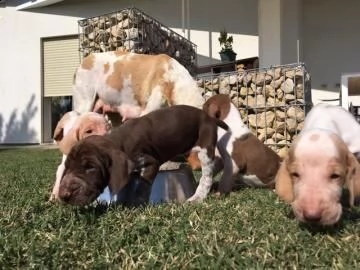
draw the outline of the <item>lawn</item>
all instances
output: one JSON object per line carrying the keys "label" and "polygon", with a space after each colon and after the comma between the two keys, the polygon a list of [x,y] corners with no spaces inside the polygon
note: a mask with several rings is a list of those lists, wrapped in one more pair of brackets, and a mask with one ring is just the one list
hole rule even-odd
{"label": "lawn", "polygon": [[352,212],[346,211],[343,220],[337,226],[330,228],[313,228],[301,225],[293,218],[289,207],[278,200],[272,191],[256,189],[244,189],[221,199],[210,196],[204,203],[179,205],[173,204],[135,209],[125,209],[119,206],[108,209],[99,207],[79,208],[50,203],[47,201],[55,176],[56,167],[60,160],[59,150],[26,149],[28,150],[0,150],[0,269],[125,269],[297,269],[360,269],[360,229],[359,208]]}

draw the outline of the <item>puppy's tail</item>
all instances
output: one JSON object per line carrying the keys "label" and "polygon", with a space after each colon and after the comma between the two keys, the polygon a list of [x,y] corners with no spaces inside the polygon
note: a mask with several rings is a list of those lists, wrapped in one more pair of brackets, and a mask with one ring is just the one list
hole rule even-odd
{"label": "puppy's tail", "polygon": [[216,123],[218,127],[220,127],[226,131],[230,131],[230,129],[228,125],[226,123],[219,119],[215,118],[214,118]]}

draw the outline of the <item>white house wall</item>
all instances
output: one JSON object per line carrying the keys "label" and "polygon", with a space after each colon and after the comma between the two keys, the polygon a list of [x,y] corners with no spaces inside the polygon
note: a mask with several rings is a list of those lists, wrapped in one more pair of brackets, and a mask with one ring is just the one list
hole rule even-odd
{"label": "white house wall", "polygon": [[198,65],[204,65],[219,62],[220,58],[219,54],[220,48],[218,40],[220,30],[225,29],[234,37],[233,49],[237,54],[237,59],[259,56],[258,25],[258,0],[232,0],[214,1],[202,0],[185,0],[190,2],[190,14],[189,23],[185,26],[190,29],[190,40],[198,45]]}
{"label": "white house wall", "polygon": [[[339,97],[338,93],[340,89],[341,79],[341,74],[360,72],[360,55],[359,51],[360,45],[360,37],[358,29],[360,24],[360,18],[359,14],[360,6],[360,1],[356,0],[346,0],[342,1],[334,0],[303,0],[303,50],[304,56],[303,60],[306,64],[312,76],[312,94],[314,103],[322,102],[323,99],[331,99]],[[350,97],[349,100],[360,106],[359,97]],[[338,104],[338,100],[331,103]]]}
{"label": "white house wall", "polygon": [[2,36],[0,44],[0,57],[1,61],[0,84],[1,105],[0,114],[0,142],[9,144],[14,143],[40,143],[41,127],[41,62],[40,37],[67,35],[77,33],[76,18],[57,15],[51,15],[39,13],[25,12],[16,12],[14,7],[8,7],[6,8],[0,8],[0,32]]}

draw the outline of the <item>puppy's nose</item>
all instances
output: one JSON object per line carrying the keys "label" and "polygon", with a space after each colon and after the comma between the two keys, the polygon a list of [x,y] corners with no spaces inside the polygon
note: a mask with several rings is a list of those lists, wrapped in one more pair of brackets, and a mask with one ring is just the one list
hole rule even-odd
{"label": "puppy's nose", "polygon": [[312,223],[316,223],[320,222],[320,221],[322,217],[322,212],[319,208],[319,210],[304,210],[303,212],[303,216],[306,222]]}
{"label": "puppy's nose", "polygon": [[71,196],[71,192],[67,191],[60,193],[59,196],[60,200],[65,201],[63,202],[68,202],[70,200]]}

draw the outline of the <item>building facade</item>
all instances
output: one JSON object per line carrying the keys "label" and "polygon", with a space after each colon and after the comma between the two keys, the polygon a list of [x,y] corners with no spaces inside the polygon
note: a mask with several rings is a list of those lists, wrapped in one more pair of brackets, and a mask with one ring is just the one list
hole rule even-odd
{"label": "building facade", "polygon": [[0,111],[0,144],[37,144],[51,141],[51,135],[57,119],[53,115],[56,108],[68,109],[71,104],[71,86],[73,73],[80,60],[78,37],[78,20],[111,12],[133,6],[147,13],[197,45],[197,62],[199,66],[220,62],[219,54],[220,48],[218,38],[220,30],[225,29],[234,37],[233,47],[239,59],[259,56],[260,67],[299,62],[304,62],[312,78],[312,91],[313,103],[324,102],[339,103],[339,94],[346,86],[351,94],[355,95],[346,99],[343,93],[344,107],[350,102],[360,105],[356,96],[359,90],[356,82],[348,83],[360,74],[360,56],[358,52],[360,37],[356,31],[360,21],[357,11],[360,7],[360,2],[356,0],[226,0],[220,1],[198,0],[132,0],[109,0],[97,1],[75,0],[40,0],[34,1],[6,0],[0,2],[0,32],[2,36],[0,44],[1,71],[0,76],[0,89],[2,104]]}

